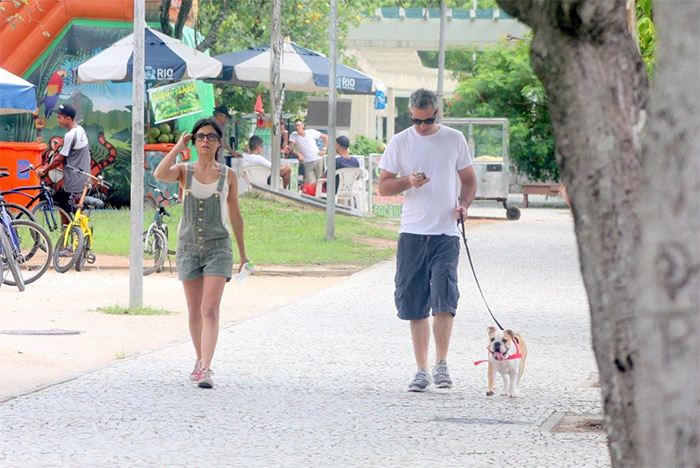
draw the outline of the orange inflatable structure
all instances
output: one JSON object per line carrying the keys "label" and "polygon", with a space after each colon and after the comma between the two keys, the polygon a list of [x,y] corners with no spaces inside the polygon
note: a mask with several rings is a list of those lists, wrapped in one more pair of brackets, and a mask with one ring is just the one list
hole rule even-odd
{"label": "orange inflatable structure", "polygon": [[99,1],[79,0],[34,0],[26,4],[19,2],[3,2],[4,11],[0,11],[0,67],[20,76],[24,74],[51,44],[66,26],[74,19],[90,19],[124,21],[133,21],[133,0],[103,0]]}

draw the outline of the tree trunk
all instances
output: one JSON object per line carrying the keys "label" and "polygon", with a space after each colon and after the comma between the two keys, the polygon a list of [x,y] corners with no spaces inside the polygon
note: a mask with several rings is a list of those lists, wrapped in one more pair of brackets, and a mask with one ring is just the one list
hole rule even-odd
{"label": "tree trunk", "polygon": [[637,270],[640,274],[637,307],[638,336],[643,338],[638,361],[636,405],[639,417],[641,466],[700,466],[699,440],[700,374],[700,84],[700,3],[696,1],[660,1],[656,3],[654,18],[657,28],[657,66],[650,116],[650,132],[645,135],[642,168],[640,216],[643,220]]}
{"label": "tree trunk", "polygon": [[572,205],[582,273],[590,304],[593,346],[599,369],[612,466],[639,466],[636,442],[637,421],[634,408],[636,363],[639,350],[634,319],[635,269],[639,243],[640,223],[637,203],[640,184],[641,132],[644,126],[649,85],[644,65],[627,26],[625,2],[605,0],[497,0],[504,10],[530,26],[534,34],[531,46],[531,59],[533,68],[545,87],[554,129],[557,157]]}

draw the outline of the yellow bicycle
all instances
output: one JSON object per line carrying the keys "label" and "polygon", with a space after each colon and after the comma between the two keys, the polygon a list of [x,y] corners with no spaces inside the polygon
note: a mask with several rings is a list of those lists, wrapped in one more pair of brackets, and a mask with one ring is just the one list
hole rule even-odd
{"label": "yellow bicycle", "polygon": [[100,199],[86,196],[94,180],[96,185],[106,187],[111,186],[100,176],[96,177],[75,167],[66,164],[65,169],[76,171],[87,178],[78,204],[78,208],[70,223],[66,225],[58,239],[53,254],[53,265],[56,272],[64,273],[75,267],[75,271],[82,271],[86,263],[95,263],[95,256],[92,252],[93,238],[93,230],[88,213],[83,212],[85,207],[92,208],[101,208],[105,205]]}

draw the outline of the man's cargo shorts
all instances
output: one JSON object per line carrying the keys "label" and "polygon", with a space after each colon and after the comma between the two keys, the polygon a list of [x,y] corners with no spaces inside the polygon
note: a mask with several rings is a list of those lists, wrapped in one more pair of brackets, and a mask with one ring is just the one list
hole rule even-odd
{"label": "man's cargo shorts", "polygon": [[418,320],[428,318],[431,308],[433,313],[449,313],[455,315],[459,297],[457,268],[460,248],[458,237],[446,235],[421,235],[406,233],[401,233],[398,241],[396,274],[395,279],[395,302],[398,312],[398,317],[404,320]]}

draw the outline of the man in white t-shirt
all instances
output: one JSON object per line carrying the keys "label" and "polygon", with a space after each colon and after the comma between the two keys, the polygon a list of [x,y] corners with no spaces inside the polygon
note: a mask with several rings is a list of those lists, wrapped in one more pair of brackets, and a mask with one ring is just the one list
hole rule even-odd
{"label": "man in white t-shirt", "polygon": [[[263,139],[256,135],[252,135],[249,140],[246,151],[241,156],[244,160],[241,165],[243,167],[251,165],[263,165],[271,169],[271,162],[261,155],[263,147]],[[284,188],[288,188],[291,174],[291,169],[288,165],[280,165],[280,176],[282,179]],[[268,179],[268,185],[270,182],[268,177]]]}
{"label": "man in white t-shirt", "polygon": [[[323,173],[323,161],[322,157],[326,151],[328,143],[328,136],[314,129],[307,129],[304,123],[301,119],[297,119],[294,124],[295,131],[288,138],[293,150],[298,156],[299,162],[303,164],[304,176],[304,184],[316,184],[317,179],[321,177]],[[322,138],[324,146],[323,150],[319,151],[316,141]]]}
{"label": "man in white t-shirt", "polygon": [[85,182],[85,176],[64,166],[68,165],[79,169],[90,174],[91,164],[88,137],[83,127],[75,123],[76,110],[69,104],[61,104],[55,111],[60,126],[68,130],[64,137],[62,145],[58,155],[53,158],[48,165],[38,170],[38,176],[42,178],[52,170],[60,166],[63,170],[63,186],[64,194],[58,194],[57,201],[68,212],[74,212],[79,201]]}
{"label": "man in white t-shirt", "polygon": [[[408,388],[409,391],[428,391],[432,380],[437,388],[449,388],[453,385],[446,363],[453,321],[459,297],[457,274],[460,246],[460,235],[457,225],[460,215],[466,219],[467,211],[476,194],[476,179],[467,143],[461,132],[435,122],[439,112],[435,93],[420,88],[411,95],[409,103],[413,126],[394,136],[390,141],[381,159],[378,189],[382,196],[395,196],[405,191],[397,253],[395,302],[399,318],[410,321],[413,348],[418,370]],[[436,345],[436,357],[431,376],[428,372],[428,351],[430,336],[429,314],[432,308],[433,329]]]}

